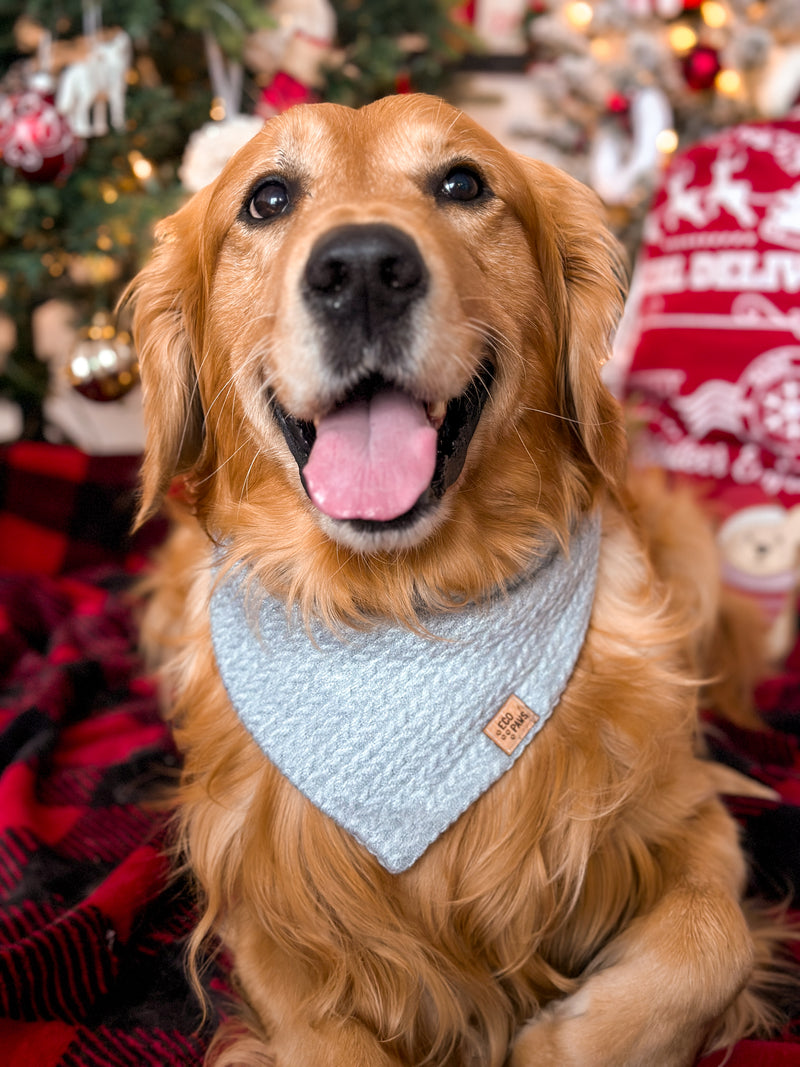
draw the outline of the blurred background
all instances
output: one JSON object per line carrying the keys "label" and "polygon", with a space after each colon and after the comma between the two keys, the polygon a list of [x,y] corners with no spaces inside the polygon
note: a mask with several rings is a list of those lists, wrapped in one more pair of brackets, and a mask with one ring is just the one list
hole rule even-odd
{"label": "blurred background", "polygon": [[594,187],[607,206],[612,225],[634,258],[642,239],[643,220],[663,169],[675,152],[735,123],[786,116],[800,98],[800,2],[796,0],[480,0],[224,0],[30,0],[0,0],[0,442],[23,438],[72,443],[92,454],[136,453],[142,444],[137,362],[129,336],[113,315],[117,298],[149,253],[154,223],[213,178],[228,157],[270,116],[298,102],[323,99],[357,106],[390,92],[434,91],[465,108],[507,145],[555,163]]}

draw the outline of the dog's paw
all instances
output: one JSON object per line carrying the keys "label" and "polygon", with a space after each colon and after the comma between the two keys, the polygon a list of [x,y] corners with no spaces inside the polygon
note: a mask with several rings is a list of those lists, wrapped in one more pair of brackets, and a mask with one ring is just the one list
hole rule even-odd
{"label": "dog's paw", "polygon": [[603,1011],[599,1004],[593,1003],[590,991],[585,988],[566,999],[550,1006],[520,1030],[511,1053],[508,1067],[656,1067],[690,1067],[695,1063],[698,1039],[693,1033],[669,1033],[656,1022],[650,1027],[639,1026],[617,1013]]}
{"label": "dog's paw", "polygon": [[588,1007],[587,999],[584,993],[580,992],[562,1001],[548,1007],[522,1028],[516,1038],[508,1067],[572,1067],[572,1065],[592,1063],[592,1067],[597,1067],[598,1060],[580,1060],[581,1051],[572,1044],[570,1031],[577,1028],[569,1024],[584,1015]]}

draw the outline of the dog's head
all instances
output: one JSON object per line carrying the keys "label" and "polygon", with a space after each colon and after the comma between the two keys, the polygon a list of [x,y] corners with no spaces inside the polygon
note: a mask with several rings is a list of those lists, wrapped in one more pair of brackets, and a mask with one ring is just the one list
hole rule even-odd
{"label": "dog's head", "polygon": [[161,226],[156,254],[131,287],[149,433],[143,478],[143,514],[152,509],[176,472],[187,476],[200,518],[214,535],[233,540],[247,526],[251,545],[260,528],[273,551],[285,539],[287,562],[303,536],[325,551],[374,560],[415,556],[417,577],[426,551],[442,560],[451,545],[503,560],[498,572],[514,572],[545,527],[562,533],[602,484],[617,484],[625,458],[618,408],[599,378],[622,303],[621,264],[592,192],[543,163],[510,153],[465,115],[434,97],[410,96],[384,99],[357,111],[333,105],[302,106],[272,121],[232,159],[219,178]]}

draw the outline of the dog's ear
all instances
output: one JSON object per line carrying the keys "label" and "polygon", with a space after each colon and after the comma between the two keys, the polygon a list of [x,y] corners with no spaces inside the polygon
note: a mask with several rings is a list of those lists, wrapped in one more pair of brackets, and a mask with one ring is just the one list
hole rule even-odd
{"label": "dog's ear", "polygon": [[558,382],[563,416],[570,421],[580,449],[612,486],[621,485],[626,463],[626,441],[621,407],[603,383],[601,369],[610,356],[614,332],[621,316],[627,284],[624,252],[607,227],[600,199],[584,185],[544,162],[517,156],[527,175],[529,199],[524,211],[534,253],[540,264],[558,335],[559,357]]}
{"label": "dog's ear", "polygon": [[156,510],[174,475],[188,471],[198,458],[203,444],[203,413],[196,372],[205,303],[206,283],[211,265],[202,222],[212,192],[211,185],[194,196],[185,206],[157,226],[155,252],[124,293],[121,304],[133,306],[133,335],[141,370],[146,430],[146,443],[141,480],[140,523]]}

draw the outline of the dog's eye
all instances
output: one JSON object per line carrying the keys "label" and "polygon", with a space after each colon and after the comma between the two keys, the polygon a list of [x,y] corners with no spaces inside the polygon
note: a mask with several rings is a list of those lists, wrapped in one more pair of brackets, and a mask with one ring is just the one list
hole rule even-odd
{"label": "dog's eye", "polygon": [[454,201],[465,202],[473,201],[479,198],[484,191],[484,185],[480,177],[469,168],[460,166],[452,169],[446,176],[442,182],[439,191],[440,196]]}
{"label": "dog's eye", "polygon": [[255,219],[262,220],[273,219],[286,211],[290,204],[290,198],[288,190],[284,183],[276,180],[268,180],[258,187],[251,197],[247,205],[249,216]]}

